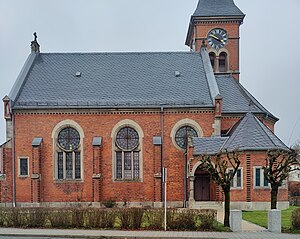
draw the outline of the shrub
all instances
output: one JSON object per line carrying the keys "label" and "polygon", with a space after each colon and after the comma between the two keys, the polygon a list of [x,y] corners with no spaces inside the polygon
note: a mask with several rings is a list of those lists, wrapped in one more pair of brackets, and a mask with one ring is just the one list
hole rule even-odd
{"label": "shrub", "polygon": [[115,200],[111,199],[109,199],[107,200],[102,202],[103,205],[107,208],[113,208],[117,205],[116,204]]}
{"label": "shrub", "polygon": [[297,208],[292,212],[292,216],[291,217],[293,229],[300,229],[300,208]]}
{"label": "shrub", "polygon": [[194,230],[195,228],[195,212],[192,210],[181,210],[181,211],[173,209],[174,210],[169,210],[168,214],[169,214],[168,218],[169,220],[168,225],[170,229],[179,230]]}
{"label": "shrub", "polygon": [[161,229],[163,228],[164,216],[164,210],[162,209],[149,209],[145,211],[145,216],[146,220],[145,227],[148,229],[152,229],[156,230]]}
{"label": "shrub", "polygon": [[201,222],[200,227],[201,230],[209,230],[213,229],[214,225],[215,217],[215,213],[205,213],[207,214],[202,214],[198,215],[200,219]]}
{"label": "shrub", "polygon": [[132,208],[131,211],[131,221],[132,219],[131,225],[131,229],[137,229],[141,228],[141,224],[142,226],[144,212],[145,210],[141,208]]}

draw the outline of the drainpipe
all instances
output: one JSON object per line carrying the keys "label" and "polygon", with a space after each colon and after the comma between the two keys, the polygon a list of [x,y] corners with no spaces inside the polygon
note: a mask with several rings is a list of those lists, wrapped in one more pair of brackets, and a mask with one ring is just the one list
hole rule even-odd
{"label": "drainpipe", "polygon": [[[165,107],[161,106],[161,114],[160,118],[161,122],[161,142],[162,140],[161,149],[161,175],[163,175],[163,169],[165,165],[164,164],[164,108]],[[161,183],[162,187],[161,185],[162,190],[161,193],[162,197],[161,198],[163,203],[163,207],[164,205],[165,190],[165,185],[163,181],[164,180],[161,180]]]}
{"label": "drainpipe", "polygon": [[187,154],[188,140],[188,136],[186,135],[185,145],[184,156],[184,203],[183,207],[186,208],[187,206]]}
{"label": "drainpipe", "polygon": [[11,100],[10,103],[10,108],[12,120],[12,152],[12,189],[13,199],[12,201],[13,207],[16,207],[16,192],[15,175],[15,146],[14,129],[14,116],[12,106],[13,102]]}

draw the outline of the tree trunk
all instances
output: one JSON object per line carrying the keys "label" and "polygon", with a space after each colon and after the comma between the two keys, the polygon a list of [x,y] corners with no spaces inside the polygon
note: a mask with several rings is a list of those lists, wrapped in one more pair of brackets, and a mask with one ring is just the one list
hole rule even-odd
{"label": "tree trunk", "polygon": [[277,200],[278,190],[278,186],[272,186],[271,193],[271,209],[277,209]]}
{"label": "tree trunk", "polygon": [[229,219],[230,213],[230,187],[229,190],[227,189],[224,190],[225,199],[224,212],[225,213],[224,218],[224,226],[226,227],[230,227]]}

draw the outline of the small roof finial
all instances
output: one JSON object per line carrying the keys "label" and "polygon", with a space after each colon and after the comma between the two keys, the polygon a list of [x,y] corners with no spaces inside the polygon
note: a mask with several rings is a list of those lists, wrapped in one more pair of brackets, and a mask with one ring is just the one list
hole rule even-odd
{"label": "small roof finial", "polygon": [[204,39],[203,39],[202,43],[201,48],[207,48],[207,46]]}
{"label": "small roof finial", "polygon": [[34,38],[34,39],[35,40],[31,41],[31,53],[39,53],[40,51],[40,46],[38,42],[37,41],[37,34],[35,31],[33,34]]}

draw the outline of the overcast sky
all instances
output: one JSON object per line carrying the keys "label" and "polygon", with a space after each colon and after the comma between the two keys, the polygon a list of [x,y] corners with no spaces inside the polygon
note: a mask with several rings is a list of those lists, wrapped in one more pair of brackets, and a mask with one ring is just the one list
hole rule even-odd
{"label": "overcast sky", "polygon": [[[0,0],[0,98],[8,94],[30,51],[30,43],[33,38],[32,33],[36,30],[42,52],[113,52],[140,51],[188,51],[188,48],[184,45],[190,17],[196,8],[198,0],[25,0]],[[247,15],[241,28],[241,83],[270,111],[281,120],[276,125],[276,133],[286,144],[291,145],[300,138],[300,73],[300,22],[299,18],[300,6],[300,0],[235,0],[236,5]],[[0,106],[0,144],[5,141],[5,122],[3,116],[3,104]]]}

